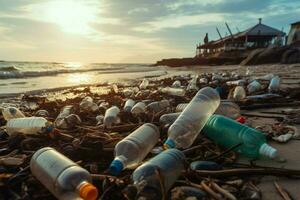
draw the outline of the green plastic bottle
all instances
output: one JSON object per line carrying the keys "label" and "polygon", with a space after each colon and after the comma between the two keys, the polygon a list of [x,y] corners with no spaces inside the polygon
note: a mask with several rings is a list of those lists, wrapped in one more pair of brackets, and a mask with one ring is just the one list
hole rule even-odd
{"label": "green plastic bottle", "polygon": [[254,129],[239,123],[229,118],[219,115],[212,115],[207,122],[202,130],[202,133],[219,145],[224,147],[229,148],[241,143],[235,150],[239,153],[250,158],[257,158],[263,156],[273,159],[277,156],[277,150],[267,144],[265,135],[262,133]]}

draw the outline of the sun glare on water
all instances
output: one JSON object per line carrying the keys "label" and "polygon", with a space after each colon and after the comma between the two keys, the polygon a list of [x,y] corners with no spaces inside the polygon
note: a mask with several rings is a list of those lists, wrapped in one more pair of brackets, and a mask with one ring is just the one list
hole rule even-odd
{"label": "sun glare on water", "polygon": [[58,24],[62,29],[65,32],[73,33],[78,34],[89,34],[92,30],[90,26],[90,22],[96,21],[97,15],[97,9],[92,5],[87,3],[87,1],[69,0],[55,0],[47,3],[43,5],[41,10],[42,16],[46,20],[50,22]]}
{"label": "sun glare on water", "polygon": [[67,79],[68,81],[69,82],[75,84],[86,84],[90,83],[91,79],[91,76],[88,74],[70,74]]}

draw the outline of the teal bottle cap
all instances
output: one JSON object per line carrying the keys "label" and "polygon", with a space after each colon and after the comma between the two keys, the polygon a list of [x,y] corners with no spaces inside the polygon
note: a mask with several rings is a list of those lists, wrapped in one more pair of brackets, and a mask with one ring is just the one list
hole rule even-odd
{"label": "teal bottle cap", "polygon": [[167,149],[171,148],[175,148],[175,146],[176,146],[174,141],[170,139],[167,139],[164,144],[164,148]]}
{"label": "teal bottle cap", "polygon": [[116,176],[120,174],[123,169],[123,163],[119,160],[113,160],[111,164],[110,165],[108,170],[110,174]]}

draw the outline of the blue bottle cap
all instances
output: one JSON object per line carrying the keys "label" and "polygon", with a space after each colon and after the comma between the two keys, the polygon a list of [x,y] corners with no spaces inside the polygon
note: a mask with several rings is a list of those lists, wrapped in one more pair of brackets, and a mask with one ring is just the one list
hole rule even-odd
{"label": "blue bottle cap", "polygon": [[53,131],[54,127],[55,126],[51,123],[50,125],[46,126],[45,133],[51,133]]}
{"label": "blue bottle cap", "polygon": [[164,144],[164,148],[167,149],[171,148],[175,148],[176,145],[175,144],[173,140],[169,139],[167,139]]}
{"label": "blue bottle cap", "polygon": [[109,169],[108,169],[110,174],[116,176],[120,174],[120,173],[123,169],[123,163],[119,160],[113,160],[109,167]]}

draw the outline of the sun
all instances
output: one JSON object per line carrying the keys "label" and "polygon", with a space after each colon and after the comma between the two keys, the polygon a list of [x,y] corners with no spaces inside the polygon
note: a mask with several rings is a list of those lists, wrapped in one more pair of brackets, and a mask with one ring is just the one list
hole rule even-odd
{"label": "sun", "polygon": [[97,8],[93,5],[86,2],[90,1],[82,0],[83,1],[75,0],[54,0],[44,4],[41,13],[45,20],[57,24],[61,27],[64,32],[79,34],[88,34],[92,32],[92,28],[90,27],[90,23],[96,21],[97,17]]}

